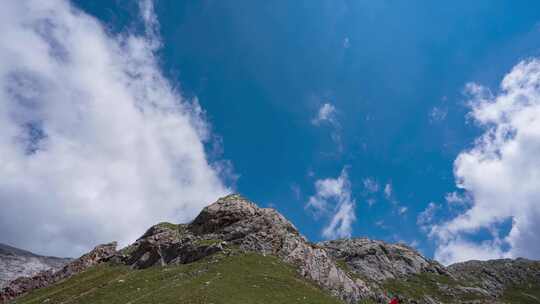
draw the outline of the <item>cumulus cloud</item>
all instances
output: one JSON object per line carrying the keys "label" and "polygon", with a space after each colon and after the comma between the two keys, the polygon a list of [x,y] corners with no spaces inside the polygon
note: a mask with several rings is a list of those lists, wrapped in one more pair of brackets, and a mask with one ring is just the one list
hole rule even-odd
{"label": "cumulus cloud", "polygon": [[[454,169],[458,187],[464,190],[470,198],[470,208],[450,221],[435,226],[430,234],[438,239],[439,245],[434,256],[448,263],[474,258],[479,259],[503,257],[517,257],[540,258],[540,234],[538,228],[540,224],[540,156],[540,60],[533,59],[520,62],[503,79],[500,90],[496,95],[478,84],[467,84],[467,91],[472,95],[470,103],[472,110],[470,115],[484,130],[484,134],[476,140],[473,148],[460,154],[455,161]],[[480,243],[474,242],[474,234],[486,229],[491,232],[491,239]],[[500,231],[496,228],[506,222],[512,223],[509,232]]]}
{"label": "cumulus cloud", "polygon": [[1,241],[42,253],[58,255],[78,255],[97,243],[117,240],[125,244],[135,239],[150,225],[163,220],[178,222],[190,220],[206,204],[229,191],[220,178],[221,167],[208,162],[203,145],[211,136],[198,101],[184,99],[163,76],[154,53],[160,45],[158,38],[158,23],[150,1],[141,1],[141,18],[146,27],[146,34],[123,33],[115,37],[107,33],[99,21],[79,10],[66,1],[20,0],[3,3],[0,18],[0,219]]}
{"label": "cumulus cloud", "polygon": [[329,239],[350,237],[352,233],[352,225],[356,218],[354,210],[355,202],[352,196],[350,183],[346,169],[343,169],[339,177],[335,178],[329,178],[317,180],[315,184],[316,193],[309,198],[306,208],[313,210],[319,215],[324,215],[330,217],[330,221],[324,228],[322,232],[322,236]]}
{"label": "cumulus cloud", "polygon": [[444,242],[438,246],[436,254],[436,259],[440,262],[446,265],[452,264],[458,262],[470,260],[484,260],[495,259],[508,256],[501,248],[502,244],[501,240],[493,241],[473,242],[457,237],[448,242]]}

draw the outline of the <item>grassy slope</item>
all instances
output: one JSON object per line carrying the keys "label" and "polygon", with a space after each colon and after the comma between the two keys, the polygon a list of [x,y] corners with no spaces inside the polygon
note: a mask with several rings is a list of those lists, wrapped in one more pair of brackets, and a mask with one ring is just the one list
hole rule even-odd
{"label": "grassy slope", "polygon": [[236,303],[319,303],[338,304],[342,302],[330,296],[311,283],[299,278],[293,268],[274,257],[254,254],[244,254],[235,256],[207,259],[192,264],[164,267],[155,267],[143,270],[131,270],[124,266],[101,265],[88,270],[70,279],[50,287],[35,291],[13,302],[21,304],[32,303],[108,303],[153,303],[212,303],[217,304]]}
{"label": "grassy slope", "polygon": [[482,295],[473,293],[461,294],[456,298],[451,297],[441,290],[440,286],[445,286],[454,287],[458,285],[465,285],[456,281],[449,277],[428,273],[422,273],[403,280],[390,279],[385,282],[384,287],[389,291],[395,294],[406,296],[407,298],[419,300],[424,298],[426,295],[434,299],[443,303],[459,303],[465,300],[469,301],[474,300],[481,300],[485,298]]}
{"label": "grassy slope", "polygon": [[540,304],[540,288],[538,284],[532,283],[521,286],[515,286],[507,289],[501,298],[494,302],[481,294],[469,292],[460,294],[456,297],[451,297],[444,293],[440,286],[455,286],[459,285],[464,286],[474,286],[474,284],[466,284],[466,282],[458,282],[448,277],[426,273],[413,276],[405,280],[387,280],[384,285],[385,289],[393,293],[405,296],[411,299],[421,300],[426,295],[442,303],[460,303],[477,300],[482,300],[482,303],[535,304]]}
{"label": "grassy slope", "polygon": [[[143,270],[132,270],[125,266],[101,265],[90,269],[70,279],[45,289],[37,290],[13,302],[18,304],[43,303],[78,303],[82,304],[147,303],[212,303],[216,304],[259,303],[306,303],[315,304],[319,303],[338,304],[342,303],[319,289],[316,285],[298,277],[294,268],[275,257],[252,254],[240,254],[227,257],[219,255],[191,264],[163,267],[155,267]],[[443,303],[459,303],[465,300],[479,300],[483,298],[480,294],[463,294],[456,298],[450,298],[438,287],[442,285],[453,286],[459,284],[448,277],[425,273],[402,280],[387,280],[384,285],[385,290],[413,299],[422,299],[425,294]],[[537,284],[509,288],[498,303],[540,304],[540,289]],[[369,300],[360,303],[374,303]]]}
{"label": "grassy slope", "polygon": [[509,288],[505,291],[503,295],[502,300],[508,303],[533,304],[540,304],[540,288],[539,284],[528,284],[523,286],[516,286]]}

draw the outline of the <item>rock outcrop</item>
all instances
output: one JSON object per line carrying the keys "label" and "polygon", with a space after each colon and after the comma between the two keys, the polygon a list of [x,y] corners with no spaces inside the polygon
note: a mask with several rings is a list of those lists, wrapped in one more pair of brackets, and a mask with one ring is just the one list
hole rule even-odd
{"label": "rock outcrop", "polygon": [[485,261],[468,261],[451,265],[447,268],[459,282],[475,282],[478,287],[484,290],[491,296],[495,298],[500,297],[508,286],[516,286],[533,283],[536,283],[540,290],[540,262],[521,258],[516,259],[501,259]]}
{"label": "rock outcrop", "polygon": [[0,293],[0,302],[8,300],[34,289],[44,287],[69,277],[102,262],[125,264],[136,270],[150,267],[191,263],[211,256],[216,261],[222,256],[254,252],[264,255],[273,255],[290,264],[295,266],[300,276],[315,283],[335,296],[351,304],[366,300],[378,303],[387,303],[389,289],[401,295],[404,303],[497,303],[507,288],[524,283],[537,285],[540,281],[540,263],[521,259],[480,262],[474,261],[453,265],[447,268],[437,262],[424,257],[414,249],[402,244],[393,244],[362,238],[330,241],[314,244],[305,239],[292,224],[274,209],[260,208],[239,195],[229,195],[208,206],[189,224],[160,223],[150,228],[134,243],[118,251],[115,243],[98,246],[94,250],[78,259],[70,262],[58,271],[43,271],[31,278],[21,278],[11,282]]}
{"label": "rock outcrop", "polygon": [[350,270],[357,274],[365,277],[377,282],[382,282],[388,279],[397,279],[420,273],[427,272],[444,275],[448,275],[448,271],[439,263],[433,260],[427,259],[415,250],[403,244],[389,244],[382,241],[373,240],[365,238],[358,238],[356,239],[346,239],[336,240],[319,243],[319,245],[323,247],[336,259],[345,262]]}
{"label": "rock outcrop", "polygon": [[39,255],[3,244],[0,244],[0,289],[9,282],[19,277],[31,276],[39,272],[51,269],[53,271],[59,269],[71,260],[70,259],[44,256]]}
{"label": "rock outcrop", "polygon": [[[318,244],[323,247],[335,258],[338,263],[347,269],[352,276],[358,276],[364,278],[371,290],[379,294],[379,300],[384,298],[384,291],[389,288],[388,283],[399,283],[401,290],[405,289],[405,294],[400,295],[403,303],[420,303],[431,304],[444,302],[435,299],[436,297],[450,299],[450,303],[505,303],[499,301],[506,290],[515,286],[525,286],[536,285],[540,290],[540,262],[523,259],[507,259],[484,261],[470,261],[445,267],[436,261],[428,259],[415,250],[404,244],[391,244],[365,238],[326,241]],[[409,296],[422,289],[423,295]],[[459,299],[470,299],[464,301]]]}
{"label": "rock outcrop", "polygon": [[381,241],[364,238],[356,238],[352,239],[345,239],[335,240],[318,243],[319,246],[325,249],[346,272],[352,277],[361,278],[366,282],[369,289],[371,299],[383,303],[387,303],[389,299],[384,287],[384,283],[391,279],[406,279],[412,276],[424,273],[432,273],[438,275],[448,276],[449,274],[445,267],[433,260],[428,259],[423,256],[417,251],[403,244],[391,244]]}
{"label": "rock outcrop", "polygon": [[229,195],[204,208],[191,224],[183,225],[159,224],[151,228],[139,239],[132,245],[122,250],[119,255],[119,260],[135,268],[144,268],[156,265],[162,265],[174,263],[188,263],[218,252],[227,252],[232,248],[237,248],[242,251],[256,252],[265,255],[274,255],[298,267],[300,275],[315,282],[336,296],[351,303],[371,295],[366,283],[359,279],[354,280],[336,265],[333,258],[323,249],[310,243],[301,235],[293,225],[274,209],[260,208],[238,195]]}
{"label": "rock outcrop", "polygon": [[21,277],[10,282],[0,291],[0,303],[6,302],[16,297],[35,289],[46,287],[59,281],[70,277],[104,261],[105,261],[112,257],[116,252],[116,242],[97,246],[90,252],[77,259],[70,262],[57,271],[50,270],[42,271],[31,277]]}

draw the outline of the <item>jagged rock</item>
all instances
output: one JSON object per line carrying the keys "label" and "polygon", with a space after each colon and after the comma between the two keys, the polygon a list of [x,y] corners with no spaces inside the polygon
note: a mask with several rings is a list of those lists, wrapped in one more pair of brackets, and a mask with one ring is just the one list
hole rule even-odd
{"label": "jagged rock", "polygon": [[224,250],[221,240],[210,239],[204,236],[197,236],[186,229],[186,225],[176,225],[168,223],[162,223],[152,227],[140,238],[136,242],[120,251],[117,258],[119,260],[135,269],[142,269],[154,266],[162,266],[170,264],[181,264],[190,263],[201,259],[205,257]]}
{"label": "jagged rock", "polygon": [[491,296],[496,297],[500,296],[508,286],[523,284],[532,282],[537,283],[540,290],[540,262],[521,258],[513,260],[511,259],[503,259],[484,261],[470,261],[453,264],[448,267],[449,271],[460,281],[467,282],[476,282],[478,286]]}
{"label": "jagged rock", "polygon": [[[389,279],[402,279],[416,274],[428,272],[443,275],[449,275],[444,266],[435,261],[426,258],[415,250],[403,244],[389,244],[382,241],[372,240],[365,238],[357,238],[355,239],[345,239],[335,240],[318,243],[319,246],[323,248],[354,277],[362,278],[366,284],[366,289],[371,291],[369,294],[371,299],[380,303],[386,303],[390,300],[384,291],[383,283]],[[433,299],[427,297],[419,303],[433,303]],[[418,303],[407,299],[403,299],[403,303]]]}
{"label": "jagged rock", "polygon": [[122,255],[121,260],[126,264],[130,265],[134,268],[141,269],[157,265],[165,265],[177,257],[177,254],[175,248],[180,243],[180,234],[177,226],[172,224],[160,223],[147,230],[137,241],[120,252]]}
{"label": "jagged rock", "polygon": [[[540,262],[523,259],[510,260],[510,259],[486,261],[471,261],[452,265],[447,268],[435,261],[425,258],[415,250],[403,244],[388,244],[384,242],[363,238],[328,241],[320,243],[337,261],[344,263],[350,272],[367,280],[370,289],[374,291],[383,290],[385,281],[393,279],[405,282],[412,276],[428,273],[433,275],[432,279],[436,280],[436,293],[452,298],[483,298],[462,302],[465,303],[500,303],[496,301],[507,288],[517,285],[537,282],[540,289]],[[419,299],[402,298],[402,303],[416,303],[429,304],[440,303],[430,295],[425,295]],[[378,300],[387,300],[383,294],[379,294]]]}
{"label": "jagged rock", "polygon": [[93,250],[77,259],[74,260],[66,265],[61,269],[55,273],[57,276],[61,276],[62,279],[68,277],[85,270],[86,269],[107,260],[116,253],[117,242],[113,242],[109,243],[96,246]]}
{"label": "jagged rock", "polygon": [[3,244],[0,244],[0,289],[9,282],[19,277],[31,276],[41,271],[49,270],[50,269],[54,271],[59,269],[72,259],[66,258],[62,258],[43,256],[39,255]]}
{"label": "jagged rock", "polygon": [[10,283],[0,294],[0,303],[36,288],[44,287],[69,277],[102,262],[122,263],[136,269],[173,264],[182,264],[194,262],[217,253],[210,261],[218,261],[220,256],[248,252],[254,252],[264,255],[274,255],[295,266],[300,276],[312,281],[348,303],[355,303],[366,298],[379,303],[387,303],[388,297],[385,291],[387,282],[429,285],[433,293],[407,296],[400,295],[401,303],[430,304],[441,303],[440,298],[471,299],[461,303],[495,303],[508,286],[528,282],[540,282],[540,263],[522,259],[481,262],[475,261],[453,265],[448,269],[435,261],[426,258],[412,248],[402,244],[391,244],[364,238],[330,241],[314,244],[305,239],[292,224],[274,209],[260,208],[239,195],[229,195],[204,208],[191,224],[179,224],[161,223],[150,228],[134,243],[117,252],[115,243],[99,246],[89,253],[71,262],[58,271],[42,272],[31,278],[21,278]]}
{"label": "jagged rock", "polygon": [[204,208],[194,221],[188,225],[159,224],[150,228],[145,234],[134,243],[120,252],[120,260],[134,268],[143,268],[159,265],[178,263],[189,263],[203,258],[217,252],[224,251],[226,246],[235,246],[244,251],[251,251],[266,255],[276,255],[284,260],[297,266],[301,275],[316,282],[337,296],[352,303],[371,294],[363,280],[352,280],[347,274],[337,267],[333,260],[324,249],[312,245],[303,237],[293,225],[274,209],[266,208],[260,208],[238,195],[229,195]]}
{"label": "jagged rock", "polygon": [[229,195],[206,207],[196,219],[189,225],[187,229],[198,235],[209,234],[213,237],[227,241],[240,246],[244,250],[258,252],[262,254],[272,254],[280,257],[284,260],[297,266],[301,275],[316,282],[337,296],[351,303],[355,302],[370,295],[370,291],[362,280],[353,281],[347,274],[337,267],[333,260],[326,251],[309,243],[298,231],[293,225],[274,209],[266,208],[260,208],[238,195]]}
{"label": "jagged rock", "polygon": [[90,252],[70,262],[56,272],[51,270],[43,271],[31,277],[22,277],[12,281],[4,287],[0,293],[0,303],[4,303],[16,297],[38,288],[46,287],[59,281],[70,277],[102,262],[107,260],[115,254],[117,242],[97,246]]}
{"label": "jagged rock", "polygon": [[189,230],[190,230],[197,234],[207,234],[217,232],[231,226],[231,225],[247,219],[253,218],[261,210],[256,205],[244,199],[238,195],[229,195],[206,207],[205,207],[189,226]]}
{"label": "jagged rock", "polygon": [[382,241],[372,240],[365,238],[358,238],[354,239],[346,239],[336,240],[319,243],[319,245],[323,247],[336,259],[344,261],[352,271],[361,276],[379,282],[389,279],[403,278],[415,274],[426,272],[448,275],[448,271],[442,265],[435,261],[426,258],[415,250],[403,244],[389,244]]}

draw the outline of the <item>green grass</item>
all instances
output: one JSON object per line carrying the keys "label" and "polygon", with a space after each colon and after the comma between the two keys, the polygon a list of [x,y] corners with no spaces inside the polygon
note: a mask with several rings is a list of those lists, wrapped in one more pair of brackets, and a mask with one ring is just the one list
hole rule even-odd
{"label": "green grass", "polygon": [[507,303],[533,304],[540,304],[540,283],[530,283],[520,286],[514,286],[506,289],[501,299]]}
{"label": "green grass", "polygon": [[343,303],[324,292],[311,282],[299,278],[293,267],[272,256],[263,256],[251,253],[225,257],[217,255],[191,264],[165,267],[154,267],[142,270],[131,270],[125,266],[100,265],[48,288],[37,290],[12,302],[20,304],[40,303],[115,304],[113,303],[132,304],[150,303],[155,304],[186,303],[212,303],[216,304],[259,303],[271,304],[276,303],[336,304]]}
{"label": "green grass", "polygon": [[344,259],[336,259],[335,262],[337,267],[341,269],[343,271],[353,279],[360,279],[367,282],[372,282],[373,280],[367,277],[363,276],[360,275],[356,272],[348,265],[346,260]]}
{"label": "green grass", "polygon": [[485,299],[482,295],[473,293],[460,294],[457,298],[444,293],[441,287],[446,286],[454,287],[463,284],[458,282],[447,276],[430,273],[422,273],[410,277],[406,279],[390,279],[384,282],[384,289],[394,294],[407,297],[408,299],[420,300],[424,298],[425,295],[444,303],[460,303],[459,301],[465,300],[469,301]]}
{"label": "green grass", "polygon": [[338,259],[334,261],[336,262],[335,263],[338,268],[339,268],[343,271],[347,273],[347,274],[354,275],[354,274],[348,265],[346,261],[347,260],[342,259]]}
{"label": "green grass", "polygon": [[195,244],[199,246],[209,246],[217,244],[220,244],[222,241],[218,239],[203,239],[195,241]]}
{"label": "green grass", "polygon": [[163,222],[159,223],[155,226],[161,227],[167,229],[174,230],[178,230],[180,225],[171,223],[169,222]]}

